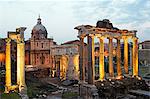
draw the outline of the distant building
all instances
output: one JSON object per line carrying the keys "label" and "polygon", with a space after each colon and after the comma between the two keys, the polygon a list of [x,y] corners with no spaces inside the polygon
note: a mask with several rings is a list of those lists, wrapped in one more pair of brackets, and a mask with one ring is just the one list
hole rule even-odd
{"label": "distant building", "polygon": [[[26,65],[30,65],[40,68],[50,68],[52,65],[52,61],[50,53],[51,53],[50,47],[57,44],[53,40],[53,38],[48,38],[47,36],[48,34],[46,28],[42,25],[41,20],[41,19],[39,16],[37,24],[33,27],[31,34],[31,38],[29,40],[25,41],[25,63]],[[5,68],[5,51],[6,45],[5,38],[0,38],[0,66],[1,68]],[[17,59],[16,61],[17,55],[17,46],[16,41],[15,43],[12,39],[11,44],[11,61],[12,59],[11,63],[11,65],[12,63],[15,68],[17,61],[16,63]],[[8,32],[11,33],[16,33],[14,32]]]}
{"label": "distant building", "polygon": [[[27,43],[26,45],[26,62],[28,64],[30,64],[37,67],[42,68],[46,68],[52,66],[52,58],[50,54],[51,52],[50,47],[56,44],[55,43],[53,40],[53,38],[48,38],[47,36],[48,34],[46,28],[42,25],[41,20],[41,19],[39,16],[37,24],[33,27],[31,35],[31,39],[30,37],[29,41],[25,42]],[[29,58],[27,58],[27,57],[31,57]],[[28,60],[29,59],[31,60]]]}
{"label": "distant building", "polygon": [[146,40],[148,41],[145,41],[139,44],[139,60],[140,64],[146,66],[150,65],[150,40]]}

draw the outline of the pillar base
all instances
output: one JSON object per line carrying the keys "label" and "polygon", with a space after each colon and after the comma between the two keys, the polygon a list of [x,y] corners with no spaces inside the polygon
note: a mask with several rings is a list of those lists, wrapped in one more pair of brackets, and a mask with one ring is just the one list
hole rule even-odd
{"label": "pillar base", "polygon": [[109,82],[110,81],[115,79],[115,77],[108,77]]}
{"label": "pillar base", "polygon": [[133,75],[132,78],[137,78],[138,80],[142,80],[142,78],[141,77],[137,75]]}
{"label": "pillar base", "polygon": [[119,80],[124,78],[124,76],[120,75],[122,76],[117,76],[116,79]]}
{"label": "pillar base", "polygon": [[4,93],[9,93],[9,91],[10,91],[8,86],[5,86],[5,90]]}
{"label": "pillar base", "polygon": [[27,93],[27,89],[26,85],[21,85],[23,86],[19,86],[19,92],[22,93]]}

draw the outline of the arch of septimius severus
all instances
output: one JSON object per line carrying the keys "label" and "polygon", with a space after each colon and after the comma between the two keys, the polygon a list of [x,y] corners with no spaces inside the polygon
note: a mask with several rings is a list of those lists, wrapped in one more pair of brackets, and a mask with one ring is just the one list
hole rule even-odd
{"label": "arch of septimius severus", "polygon": [[88,54],[88,83],[90,84],[94,84],[95,74],[95,68],[94,49],[94,38],[98,38],[99,40],[99,49],[100,47],[99,54],[99,79],[103,81],[105,78],[104,59],[104,40],[105,38],[109,40],[109,45],[108,43],[109,51],[109,76],[113,78],[115,78],[114,76],[113,55],[113,39],[116,39],[117,41],[117,50],[116,48],[117,54],[117,76],[116,78],[121,78],[123,77],[123,73],[121,69],[121,51],[120,47],[121,45],[121,41],[119,40],[123,40],[124,46],[124,68],[125,74],[127,74],[129,73],[128,64],[128,45],[129,39],[131,39],[133,44],[132,53],[132,68],[133,73],[131,74],[135,77],[138,77],[138,39],[136,36],[136,32],[135,30],[131,31],[127,30],[121,30],[113,28],[111,26],[112,23],[107,22],[106,27],[102,27],[87,25],[81,25],[74,28],[78,30],[78,36],[80,40],[80,48],[79,53],[80,57],[79,61],[80,73],[80,80],[84,82],[85,80],[85,59],[84,44],[84,40],[87,36]]}
{"label": "arch of septimius severus", "polygon": [[[25,76],[25,69],[24,71],[25,65],[25,49],[24,36],[24,32],[26,28],[24,27],[19,27],[21,28],[17,28],[16,31],[17,32],[8,32],[8,38],[6,38],[6,78],[5,93],[9,93],[12,90],[18,89],[20,93],[21,92],[25,92],[26,91]],[[17,42],[17,83],[16,85],[12,85],[11,78],[11,40],[13,40]]]}
{"label": "arch of septimius severus", "polygon": [[79,76],[79,58],[78,45],[74,44],[70,44],[68,45],[60,45],[52,46],[51,49],[51,53],[53,61],[53,65],[52,70],[54,71],[53,73],[54,75],[54,72],[57,74],[55,75],[61,79],[74,79],[78,80]]}

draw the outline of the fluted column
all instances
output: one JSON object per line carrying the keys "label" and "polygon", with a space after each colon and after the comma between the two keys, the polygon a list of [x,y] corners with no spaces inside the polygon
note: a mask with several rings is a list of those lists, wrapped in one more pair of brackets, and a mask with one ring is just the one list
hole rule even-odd
{"label": "fluted column", "polygon": [[94,53],[94,36],[88,35],[88,83],[90,84],[94,84],[95,70],[95,63],[94,56],[95,58]]}
{"label": "fluted column", "polygon": [[109,40],[109,73],[110,77],[114,77],[114,73],[113,64],[113,38],[110,37]]}
{"label": "fluted column", "polygon": [[25,46],[24,41],[25,40],[21,39],[17,41],[17,83],[19,86],[19,91],[21,92],[22,91],[26,88],[25,79]]}
{"label": "fluted column", "polygon": [[138,76],[138,38],[135,37],[131,40],[133,40],[133,50],[132,48],[133,54],[132,52],[133,56],[132,58],[133,62],[133,76]]}
{"label": "fluted column", "polygon": [[121,55],[120,42],[120,38],[117,38],[117,71],[118,77],[122,76],[121,65]]}
{"label": "fluted column", "polygon": [[100,80],[104,80],[105,75],[104,62],[104,37],[99,37],[99,43],[100,41],[99,50],[99,76],[100,78],[99,77]]}
{"label": "fluted column", "polygon": [[5,81],[6,79],[5,84],[6,84],[5,87],[5,93],[9,93],[10,89],[9,89],[11,86],[11,51],[10,47],[11,43],[10,45],[11,39],[7,38],[6,41],[6,61],[5,59],[6,63],[6,68],[5,66],[6,70],[6,76],[4,77],[6,77]]}
{"label": "fluted column", "polygon": [[128,38],[126,36],[124,39],[124,65],[125,73],[128,74],[129,73],[128,68]]}
{"label": "fluted column", "polygon": [[80,79],[81,81],[85,81],[85,54],[84,50],[85,52],[84,47],[84,37],[80,37],[80,44],[79,57],[79,63],[80,75]]}

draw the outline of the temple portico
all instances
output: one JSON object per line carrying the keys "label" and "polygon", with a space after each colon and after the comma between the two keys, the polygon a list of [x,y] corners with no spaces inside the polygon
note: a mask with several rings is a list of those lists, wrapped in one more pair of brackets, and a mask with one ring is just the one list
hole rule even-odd
{"label": "temple portico", "polygon": [[[94,84],[95,76],[95,68],[94,49],[94,39],[97,38],[99,39],[99,80],[103,81],[106,77],[104,66],[104,39],[108,39],[109,59],[109,78],[113,79],[115,78],[117,79],[121,79],[124,73],[125,74],[129,74],[128,57],[128,47],[129,39],[132,40],[133,46],[132,52],[133,54],[132,60],[133,62],[132,75],[138,77],[138,39],[136,36],[136,32],[135,30],[131,31],[127,30],[122,30],[111,28],[103,28],[96,26],[85,25],[81,25],[74,28],[78,30],[78,37],[80,40],[80,50],[79,54],[80,59],[79,63],[80,71],[80,79],[81,81],[85,81],[85,62],[84,57],[85,57],[84,53],[83,49],[84,51],[83,43],[84,45],[84,40],[87,36],[88,54],[88,80],[87,80],[89,84]],[[117,77],[114,73],[113,52],[114,47],[113,46],[113,40],[116,40],[117,44],[116,53],[116,57],[117,61],[116,63],[117,73]],[[124,46],[124,71],[122,71],[121,66],[121,40],[123,40]]]}

